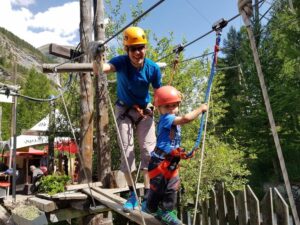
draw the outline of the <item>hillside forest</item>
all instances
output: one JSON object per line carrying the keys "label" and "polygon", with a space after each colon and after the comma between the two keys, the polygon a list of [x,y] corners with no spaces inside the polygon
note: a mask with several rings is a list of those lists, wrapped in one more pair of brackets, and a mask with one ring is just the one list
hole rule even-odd
{"label": "hillside forest", "polygon": [[[244,184],[250,184],[258,196],[262,197],[266,185],[277,185],[283,183],[282,175],[260,87],[247,32],[245,26],[238,30],[232,27],[227,35],[221,37],[221,52],[216,69],[209,105],[208,121],[205,139],[205,149],[202,173],[201,192],[202,199],[208,194],[208,190],[217,182],[221,181],[225,183],[227,189],[234,190],[241,189]],[[287,1],[275,1],[270,8],[270,13],[265,24],[261,24],[261,15],[255,14],[252,18],[252,24],[275,121],[290,181],[295,185],[300,184],[300,100],[300,1],[294,1],[294,11],[291,11]],[[186,59],[183,51],[179,57],[179,64],[173,79],[172,85],[182,92],[184,99],[180,107],[180,113],[185,113],[194,108],[203,102],[211,67],[212,56],[207,50],[195,59]],[[20,94],[40,99],[47,99],[52,95],[57,96],[60,92],[58,87],[49,77],[33,67],[29,69],[18,65],[17,78],[0,76],[0,82],[21,85]],[[17,133],[20,134],[46,116],[51,111],[49,102],[32,101],[19,97],[18,101],[17,122]],[[79,85],[78,74],[74,73],[70,85],[68,82],[69,74],[61,74],[59,83],[67,88],[63,95],[73,127],[79,127],[80,122]],[[200,150],[192,160],[181,162],[181,176],[185,202],[195,196],[199,171]],[[147,30],[150,42],[148,48],[147,56],[154,61],[173,52],[174,47],[173,42],[173,32],[167,37],[158,37],[153,30]],[[107,0],[106,16],[113,22],[109,23],[106,29],[106,37],[110,37],[118,30],[128,22],[125,15],[121,13],[119,7],[113,7]],[[199,119],[182,128],[182,146],[187,149],[191,149],[195,143],[199,127]],[[1,139],[6,140],[10,139],[11,115],[11,105],[1,103],[2,110],[1,133]],[[117,145],[115,128],[111,119],[109,129],[110,145],[113,161],[112,170],[118,169],[118,159],[120,155],[120,151]],[[8,54],[4,46],[0,46],[0,68],[10,74],[14,69],[13,58]],[[34,48],[28,48],[28,44],[4,29],[0,29],[0,35],[12,40],[20,48],[27,48],[32,51],[37,52]],[[163,59],[168,65],[164,70],[163,84],[167,84],[173,71],[174,56]],[[110,97],[113,102],[116,98],[116,86],[114,74],[108,76]],[[108,59],[117,54],[123,54],[122,46],[109,48],[106,54]],[[55,100],[55,107],[60,109],[61,113],[66,114],[61,97]],[[142,11],[139,4],[130,12],[133,17]],[[37,55],[42,62],[47,62],[47,58]],[[212,47],[215,43],[215,39],[211,39]],[[183,45],[188,40],[182,40]],[[119,2],[120,6],[125,3]],[[134,25],[139,25],[139,21]]]}

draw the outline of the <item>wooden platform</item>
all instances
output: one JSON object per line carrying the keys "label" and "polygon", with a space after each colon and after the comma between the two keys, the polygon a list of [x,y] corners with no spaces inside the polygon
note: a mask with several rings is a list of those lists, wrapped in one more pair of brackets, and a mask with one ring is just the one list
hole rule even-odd
{"label": "wooden platform", "polygon": [[94,188],[93,186],[92,190],[86,189],[81,190],[88,195],[92,194],[95,199],[108,207],[119,214],[138,224],[142,225],[144,224],[142,218],[143,215],[146,224],[157,225],[162,225],[162,223],[154,217],[151,215],[140,211],[136,209],[132,211],[129,213],[123,212],[122,207],[126,200],[113,193],[112,189],[107,190],[100,188]]}
{"label": "wooden platform", "polygon": [[[51,196],[44,194],[39,194],[35,196],[21,196],[25,199],[23,201],[35,206],[47,216],[49,222],[53,223],[57,222],[85,216],[92,214],[96,214],[113,210],[119,214],[138,224],[143,225],[142,214],[147,225],[161,225],[163,224],[151,215],[141,212],[137,209],[129,213],[123,212],[122,207],[126,200],[122,198],[118,195],[119,193],[129,191],[128,188],[105,189],[100,187],[98,182],[89,185],[85,184],[75,185],[70,186],[65,189],[73,191],[68,191]],[[139,183],[136,186],[138,192],[143,189],[144,185]],[[60,208],[61,202],[68,203],[69,207],[67,208]],[[97,205],[90,207],[91,203],[89,198],[93,198]],[[6,207],[12,203],[10,200],[12,199],[7,199],[5,202]],[[12,204],[10,208],[15,208],[15,204]],[[16,199],[20,199],[18,195]]]}

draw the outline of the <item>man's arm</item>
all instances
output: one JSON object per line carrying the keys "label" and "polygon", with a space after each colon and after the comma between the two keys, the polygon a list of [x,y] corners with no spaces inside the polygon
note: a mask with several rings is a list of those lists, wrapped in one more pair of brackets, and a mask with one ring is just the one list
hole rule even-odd
{"label": "man's arm", "polygon": [[[115,67],[112,64],[108,63],[103,63],[103,72],[106,73],[111,73],[116,71]],[[93,63],[93,73],[96,75],[98,75],[99,69],[99,62],[98,64],[95,60]]]}

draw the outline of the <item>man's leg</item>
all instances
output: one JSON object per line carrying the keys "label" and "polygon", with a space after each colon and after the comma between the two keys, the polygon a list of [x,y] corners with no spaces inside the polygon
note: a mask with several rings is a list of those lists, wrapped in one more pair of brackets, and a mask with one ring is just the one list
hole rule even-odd
{"label": "man's leg", "polygon": [[[122,116],[122,114],[126,111],[126,107],[122,107],[116,106],[116,116],[121,137],[121,142],[119,139],[118,141],[121,152],[122,150],[121,157],[121,163],[120,170],[124,173],[126,181],[129,187],[130,193],[130,195],[128,199],[123,206],[123,210],[127,212],[134,209],[137,206],[138,202],[134,193],[133,186],[134,185],[131,181],[130,176],[131,172],[135,171],[136,169],[135,162],[134,147],[133,128],[132,121],[126,116]],[[124,157],[124,153],[127,160],[129,167],[129,171]]]}
{"label": "man's leg", "polygon": [[137,136],[140,149],[141,159],[141,170],[143,171],[144,179],[144,184],[145,192],[144,199],[147,199],[148,191],[149,193],[150,184],[150,180],[148,174],[148,166],[150,159],[150,153],[154,150],[156,143],[155,126],[154,121],[152,117],[149,116],[142,120],[141,120],[137,127]]}

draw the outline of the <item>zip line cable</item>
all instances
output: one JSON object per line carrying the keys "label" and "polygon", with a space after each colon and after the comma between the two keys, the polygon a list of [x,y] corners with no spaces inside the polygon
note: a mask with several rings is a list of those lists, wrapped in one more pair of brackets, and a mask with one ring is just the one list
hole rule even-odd
{"label": "zip line cable", "polygon": [[[183,50],[190,45],[205,37],[214,31],[215,31],[213,27],[211,30],[197,38],[190,42],[182,46],[183,48]],[[223,20],[227,22],[227,24],[231,22],[240,16],[240,13],[227,20]],[[174,52],[173,52],[169,54],[166,54],[168,55],[162,57],[157,60],[158,62],[174,54]],[[253,5],[254,6],[261,3],[262,2],[266,1],[264,0],[260,0],[260,1]]]}
{"label": "zip line cable", "polygon": [[[103,46],[119,35],[121,33],[127,28],[147,14],[163,2],[166,0],[161,0],[155,4],[148,9],[143,13],[141,14],[124,27],[118,31],[113,35],[102,43],[98,43],[97,51],[101,51],[102,46]],[[84,56],[88,53],[84,52],[82,54],[78,56],[66,61],[62,63],[57,65],[56,68],[57,68],[67,63],[71,62]],[[77,44],[80,45],[80,44],[81,43]]]}
{"label": "zip line cable", "polygon": [[36,98],[20,94],[16,92],[12,92],[8,89],[6,89],[5,93],[2,93],[8,96],[10,95],[13,96],[21,97],[28,100],[38,102],[50,102],[59,98],[68,90],[71,85],[73,78],[72,80],[73,74],[71,73],[70,72],[68,81],[66,83],[65,87],[61,89],[60,90],[61,93],[59,95],[51,97],[47,99]]}
{"label": "zip line cable", "polygon": [[101,44],[103,46],[113,39],[121,33],[127,28],[132,25],[132,24],[136,22],[151,11],[163,2],[166,0],[161,0],[152,6],[147,10],[132,21],[127,25],[120,30],[115,34],[109,38]]}
{"label": "zip line cable", "polygon": [[[207,103],[208,103],[212,85],[214,76],[215,74],[215,69],[217,62],[217,56],[221,39],[221,28],[218,30],[216,30],[216,40],[214,53],[212,62],[210,75],[209,78],[204,102]],[[191,156],[194,152],[199,147],[201,140],[203,130],[204,126],[204,120],[206,116],[206,112],[203,112],[201,118],[200,123],[200,127],[198,133],[196,141],[192,150],[186,155]]]}

